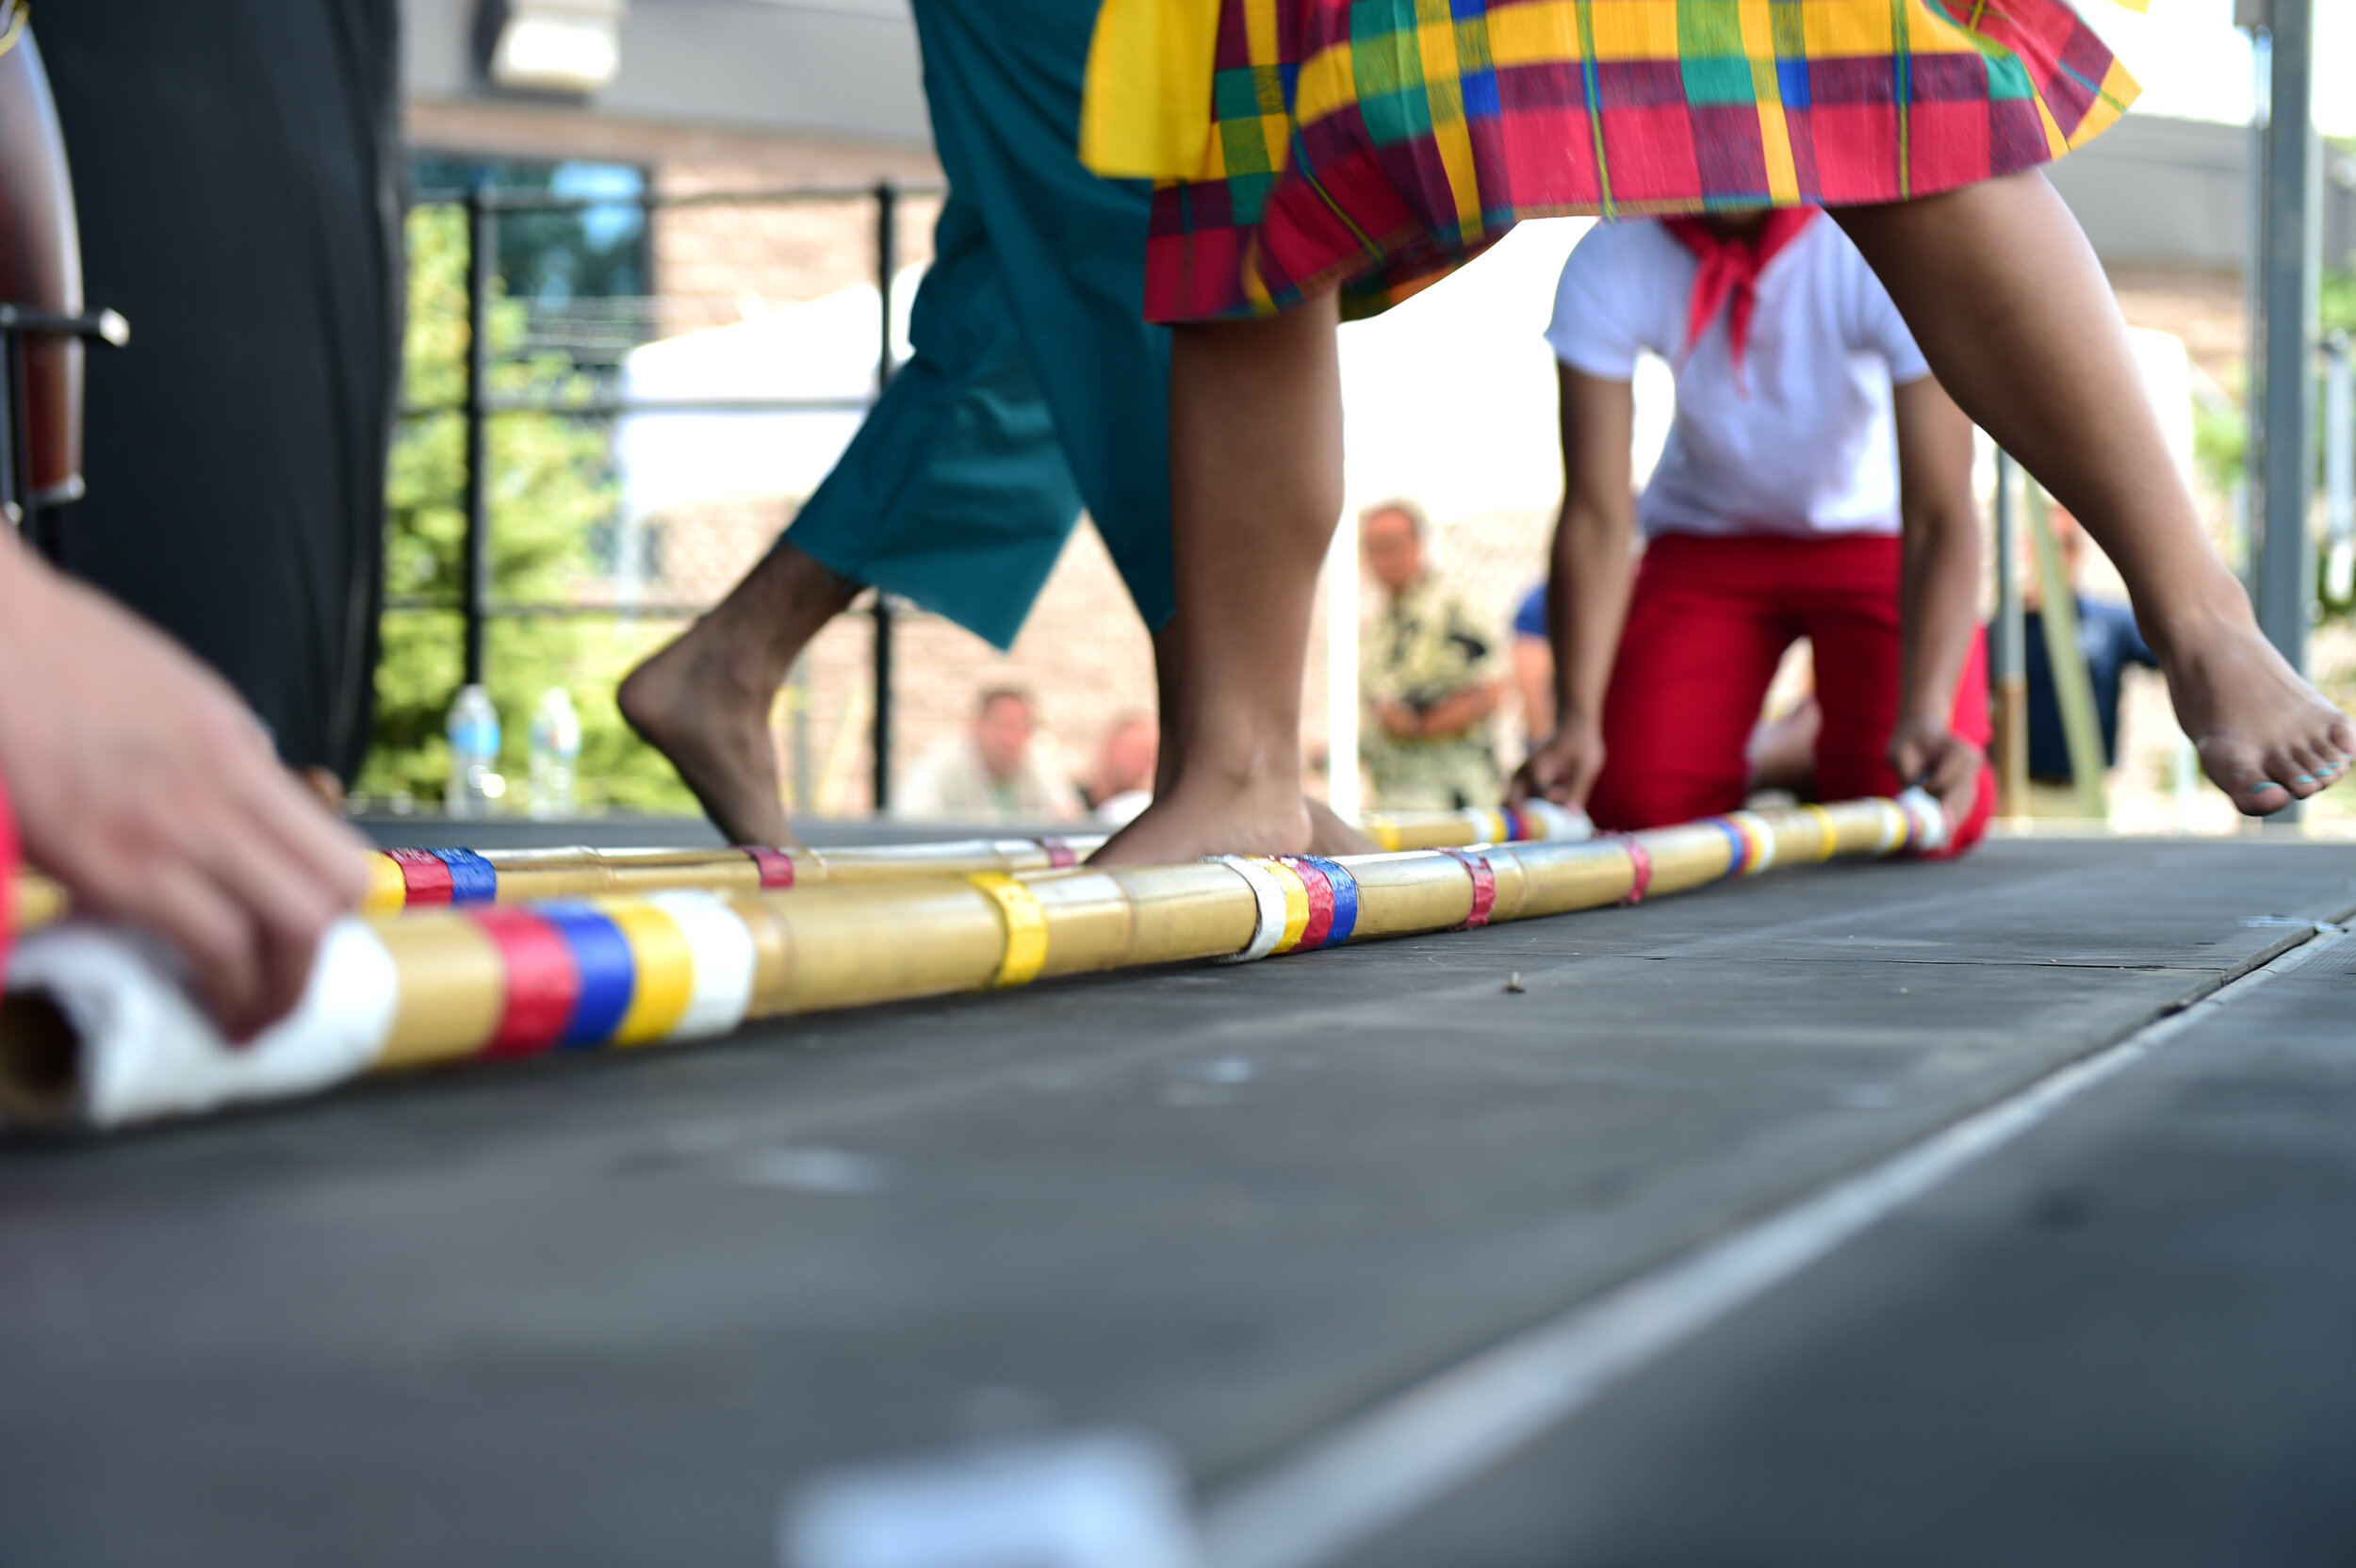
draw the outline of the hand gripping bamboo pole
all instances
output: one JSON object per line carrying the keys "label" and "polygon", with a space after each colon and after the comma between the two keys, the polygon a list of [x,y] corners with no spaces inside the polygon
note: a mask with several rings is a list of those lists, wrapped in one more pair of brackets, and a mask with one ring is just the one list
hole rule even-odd
{"label": "hand gripping bamboo pole", "polygon": [[1448,930],[1635,902],[1780,866],[1942,843],[1947,825],[1935,802],[1913,791],[1906,798],[1750,812],[1628,835],[1407,851],[1348,858],[1231,857],[1187,865],[1110,870],[1048,865],[835,880],[783,890],[679,889],[351,919],[334,930],[296,1014],[245,1048],[228,1047],[188,1000],[167,957],[133,936],[69,922],[22,942],[0,1010],[0,1115],[16,1123],[108,1126],[309,1092],[367,1072],[713,1037],[754,1019],[1024,985],[1043,977],[1192,960],[1241,961],[1411,933]]}

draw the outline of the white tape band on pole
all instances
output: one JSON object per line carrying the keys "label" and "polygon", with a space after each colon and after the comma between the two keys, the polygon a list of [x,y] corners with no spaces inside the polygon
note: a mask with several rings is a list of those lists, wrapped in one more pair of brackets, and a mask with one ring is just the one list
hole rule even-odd
{"label": "white tape band on pole", "polygon": [[1206,858],[1235,870],[1250,886],[1255,897],[1257,924],[1251,941],[1239,952],[1217,961],[1226,963],[1252,962],[1268,956],[1282,939],[1286,923],[1286,902],[1283,886],[1269,870],[1239,856],[1219,856]]}
{"label": "white tape band on pole", "polygon": [[715,1037],[732,1031],[743,1021],[751,1001],[757,957],[753,938],[742,920],[714,894],[679,890],[651,894],[646,900],[670,917],[685,939],[692,957],[693,987],[687,1006],[665,1039],[690,1039]]}
{"label": "white tape band on pole", "polygon": [[1595,836],[1594,824],[1583,809],[1571,809],[1543,799],[1531,799],[1519,808],[1526,819],[1538,825],[1541,838],[1546,841],[1586,841]]}
{"label": "white tape band on pole", "polygon": [[398,1001],[398,981],[390,956],[366,923],[349,917],[332,927],[321,945],[303,996],[288,1017],[244,1046],[232,1046],[188,996],[172,961],[152,941],[120,929],[71,923],[25,936],[9,962],[9,990],[45,993],[61,1011],[80,1041],[79,1115],[92,1125],[110,1126],[240,1102],[293,1097],[357,1076],[374,1061],[389,1033]]}
{"label": "white tape band on pole", "polygon": [[1898,796],[1898,805],[1909,819],[1913,847],[1922,851],[1933,852],[1943,848],[1949,841],[1952,829],[1943,807],[1939,801],[1920,786],[1910,786]]}

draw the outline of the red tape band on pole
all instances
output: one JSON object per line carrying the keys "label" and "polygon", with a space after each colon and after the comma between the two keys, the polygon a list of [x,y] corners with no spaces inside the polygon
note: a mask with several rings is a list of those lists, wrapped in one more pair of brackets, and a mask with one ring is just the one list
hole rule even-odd
{"label": "red tape band on pole", "polygon": [[1632,868],[1632,884],[1630,891],[1621,902],[1625,906],[1640,904],[1647,894],[1653,873],[1651,858],[1644,845],[1632,836],[1624,834],[1610,835],[1619,841],[1628,853]]}
{"label": "red tape band on pole", "polygon": [[1496,894],[1495,874],[1486,858],[1451,848],[1446,852],[1465,866],[1472,882],[1473,892],[1471,909],[1466,919],[1457,929],[1473,929],[1482,927],[1488,923]]}
{"label": "red tape band on pole", "polygon": [[1079,862],[1076,854],[1063,839],[1053,837],[1045,837],[1035,841],[1047,857],[1052,869],[1067,869],[1074,866]]}
{"label": "red tape band on pole", "polygon": [[794,888],[795,881],[795,865],[788,853],[774,848],[755,846],[741,846],[743,852],[753,861],[760,873],[761,885],[763,890],[778,890]]}
{"label": "red tape band on pole", "polygon": [[499,1022],[482,1054],[491,1057],[529,1057],[547,1052],[563,1037],[581,990],[581,979],[567,939],[552,923],[527,909],[512,906],[486,906],[470,911],[470,919],[492,939],[499,953],[506,980],[506,998]]}
{"label": "red tape band on pole", "polygon": [[405,888],[404,907],[451,904],[454,885],[450,866],[427,849],[399,848],[384,852],[401,867]]}
{"label": "red tape band on pole", "polygon": [[1278,858],[1300,877],[1307,896],[1309,913],[1301,934],[1294,948],[1295,952],[1313,951],[1324,945],[1333,929],[1335,906],[1334,890],[1326,872],[1308,858],[1287,856]]}

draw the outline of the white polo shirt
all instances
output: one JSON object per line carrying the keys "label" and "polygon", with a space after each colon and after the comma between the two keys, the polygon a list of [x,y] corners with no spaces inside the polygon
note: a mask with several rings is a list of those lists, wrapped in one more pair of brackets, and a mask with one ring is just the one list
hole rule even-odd
{"label": "white polo shirt", "polygon": [[1676,412],[1669,436],[1637,511],[1644,534],[1813,536],[1898,532],[1899,493],[1891,388],[1927,376],[1926,363],[1886,292],[1837,223],[1820,214],[1771,258],[1756,282],[1757,302],[1741,382],[1732,368],[1727,309],[1723,306],[1690,356],[1684,340],[1698,259],[1661,224],[1648,219],[1598,224],[1579,240],[1562,272],[1547,339],[1560,362],[1596,379],[1631,380],[1641,352],[1661,354],[1676,371]]}

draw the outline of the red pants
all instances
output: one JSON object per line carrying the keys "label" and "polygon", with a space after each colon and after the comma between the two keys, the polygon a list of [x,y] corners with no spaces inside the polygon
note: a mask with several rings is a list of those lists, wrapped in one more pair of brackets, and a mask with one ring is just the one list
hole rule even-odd
{"label": "red pants", "polygon": [[[1890,535],[1803,540],[1757,536],[1719,539],[1670,534],[1652,540],[1642,560],[1602,717],[1606,762],[1587,806],[1598,826],[1623,831],[1677,823],[1741,808],[1749,784],[1746,745],[1781,656],[1801,636],[1811,640],[1822,724],[1815,754],[1817,797],[1826,801],[1896,793],[1904,786],[1885,758],[1900,699],[1900,543]],[[1950,718],[1955,734],[1985,749],[1990,735],[1984,640],[1975,633]],[[1996,798],[1994,772],[1983,765],[1975,805],[1940,855],[1966,851],[1983,836]]]}

